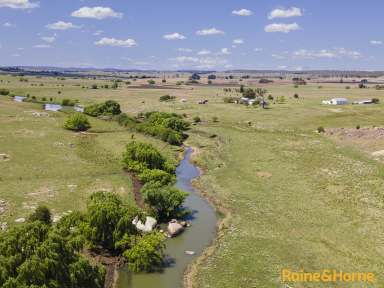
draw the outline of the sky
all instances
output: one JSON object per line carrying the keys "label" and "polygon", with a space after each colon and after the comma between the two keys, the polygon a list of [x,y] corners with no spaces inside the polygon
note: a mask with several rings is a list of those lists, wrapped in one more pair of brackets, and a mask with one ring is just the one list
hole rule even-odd
{"label": "sky", "polygon": [[353,1],[348,0],[297,0],[293,1],[279,0],[197,0],[191,1],[169,0],[39,0],[0,0],[0,66],[40,66],[175,70],[190,69],[213,70],[252,69],[297,70],[327,69],[342,70],[384,70],[384,19],[382,15],[384,0]]}

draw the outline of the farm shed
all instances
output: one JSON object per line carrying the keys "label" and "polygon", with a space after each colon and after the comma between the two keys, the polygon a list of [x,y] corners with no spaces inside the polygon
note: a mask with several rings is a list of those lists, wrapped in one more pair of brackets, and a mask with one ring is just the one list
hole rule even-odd
{"label": "farm shed", "polygon": [[322,104],[333,105],[343,105],[348,104],[348,99],[344,98],[335,98],[328,100],[324,100],[323,99]]}

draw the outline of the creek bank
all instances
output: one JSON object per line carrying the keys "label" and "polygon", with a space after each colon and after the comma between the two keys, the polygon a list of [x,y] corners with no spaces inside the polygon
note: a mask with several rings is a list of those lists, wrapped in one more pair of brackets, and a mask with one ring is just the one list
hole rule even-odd
{"label": "creek bank", "polygon": [[[183,288],[191,288],[195,287],[194,282],[197,276],[198,272],[198,267],[202,266],[207,260],[210,257],[215,253],[221,240],[225,234],[226,229],[229,227],[231,218],[231,211],[227,208],[224,205],[221,201],[212,195],[206,192],[202,187],[201,183],[197,181],[193,181],[192,185],[209,204],[214,207],[217,213],[221,215],[218,219],[216,226],[216,236],[210,244],[203,252],[203,253],[196,258],[189,264],[184,273],[183,282]],[[200,152],[198,148],[192,147],[192,153],[191,158],[197,157]],[[204,175],[207,171],[205,169],[199,166],[195,166],[199,169],[200,176]],[[194,163],[197,161],[190,160]]]}

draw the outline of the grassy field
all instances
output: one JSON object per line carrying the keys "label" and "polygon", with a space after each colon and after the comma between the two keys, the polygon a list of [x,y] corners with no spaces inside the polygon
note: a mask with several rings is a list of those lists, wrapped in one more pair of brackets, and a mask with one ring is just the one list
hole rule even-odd
{"label": "grassy field", "polygon": [[[204,190],[230,210],[232,217],[223,237],[217,243],[216,252],[199,267],[195,282],[195,287],[285,287],[280,281],[280,269],[315,271],[333,269],[354,272],[374,272],[377,281],[369,287],[384,287],[384,234],[384,212],[383,207],[384,167],[382,163],[371,158],[369,153],[381,149],[382,141],[343,141],[314,132],[320,125],[326,128],[384,127],[383,104],[334,106],[321,105],[321,100],[343,96],[351,100],[378,98],[384,103],[383,92],[373,89],[345,88],[345,84],[311,84],[295,88],[291,85],[272,84],[264,87],[274,96],[285,96],[285,104],[272,104],[266,110],[223,102],[224,93],[222,87],[210,86],[169,86],[162,89],[130,88],[124,84],[118,89],[85,89],[95,82],[102,84],[103,80],[86,80],[72,79],[64,80],[31,78],[26,84],[13,77],[3,77],[2,87],[9,88],[16,94],[27,94],[45,97],[78,99],[82,105],[109,99],[118,100],[126,113],[156,110],[185,113],[189,119],[198,115],[203,123],[193,126],[187,143],[197,148],[196,160],[206,171],[200,181]],[[12,217],[23,217],[38,201],[46,201],[58,213],[83,207],[86,194],[102,189],[111,189],[130,196],[130,182],[121,172],[119,157],[126,142],[130,140],[131,134],[112,123],[95,121],[93,125],[95,132],[107,131],[93,136],[83,137],[61,129],[64,116],[60,113],[42,117],[33,116],[29,111],[38,109],[34,104],[16,103],[0,98],[0,153],[10,154],[10,161],[0,163],[0,198],[10,202]],[[158,97],[165,94],[175,95],[178,99],[171,103],[159,103]],[[289,283],[293,287],[337,287],[328,285]],[[150,141],[172,153],[162,142],[138,135],[134,137]],[[209,99],[208,105],[195,104],[200,99]],[[299,93],[299,100],[292,96]],[[183,98],[187,99],[186,103],[179,102]],[[218,117],[218,122],[213,121],[213,117]]]}
{"label": "grassy field", "polygon": [[0,199],[7,203],[6,213],[2,216],[2,222],[11,221],[28,216],[39,204],[45,204],[52,209],[54,216],[60,216],[69,210],[83,209],[89,194],[96,191],[114,191],[120,194],[125,198],[133,201],[131,190],[131,180],[122,172],[121,156],[126,144],[134,139],[152,143],[167,153],[174,155],[173,150],[160,141],[122,129],[115,123],[95,119],[91,119],[92,128],[88,134],[78,134],[63,129],[63,125],[66,115],[62,113],[44,112],[39,105],[30,103],[17,103],[6,97],[0,97],[0,152],[9,155],[9,160],[0,162]]}

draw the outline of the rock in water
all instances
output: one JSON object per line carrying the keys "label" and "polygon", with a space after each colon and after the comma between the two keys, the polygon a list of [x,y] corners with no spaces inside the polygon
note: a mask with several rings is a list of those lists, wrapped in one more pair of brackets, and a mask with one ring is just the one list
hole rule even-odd
{"label": "rock in water", "polygon": [[194,255],[195,253],[196,252],[192,251],[187,250],[186,252],[185,250],[185,254],[190,255]]}
{"label": "rock in water", "polygon": [[179,234],[184,231],[184,227],[179,223],[178,224],[177,220],[174,219],[170,221],[167,228],[168,232],[168,234],[171,236],[169,237],[173,237]]}

